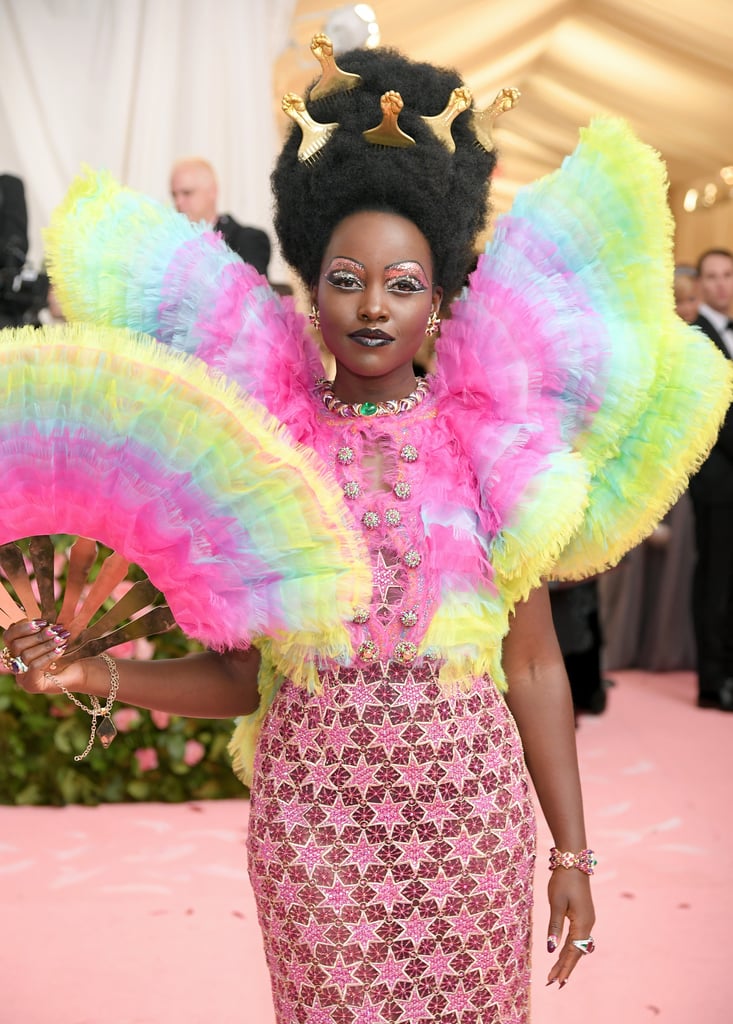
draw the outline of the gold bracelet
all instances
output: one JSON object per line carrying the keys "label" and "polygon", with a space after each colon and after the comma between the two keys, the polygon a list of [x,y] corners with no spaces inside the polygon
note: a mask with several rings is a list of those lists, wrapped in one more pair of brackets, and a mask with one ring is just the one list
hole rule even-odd
{"label": "gold bracelet", "polygon": [[[111,712],[119,687],[119,673],[115,662],[108,654],[104,653],[98,656],[107,664],[110,677],[110,688],[105,705],[101,707],[97,696],[91,696],[92,708],[88,707],[73,694],[65,688],[61,682],[55,677],[51,677],[61,690],[74,704],[92,717],[91,727],[89,740],[85,750],[81,754],[73,756],[75,761],[79,761],[85,758],[91,750],[97,735],[106,750],[113,741],[117,734],[117,730],[111,718]],[[102,719],[98,727],[97,722],[98,717]]]}

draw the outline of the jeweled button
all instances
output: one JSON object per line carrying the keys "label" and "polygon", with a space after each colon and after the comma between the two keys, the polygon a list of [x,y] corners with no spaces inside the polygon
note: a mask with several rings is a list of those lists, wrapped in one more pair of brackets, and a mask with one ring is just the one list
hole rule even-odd
{"label": "jeweled button", "polygon": [[344,495],[348,498],[353,499],[359,497],[361,490],[359,484],[355,481],[347,481],[343,486]]}
{"label": "jeweled button", "polygon": [[402,663],[408,663],[414,660],[417,654],[417,647],[414,643],[407,641],[401,641],[394,647],[394,658]]}
{"label": "jeweled button", "polygon": [[389,526],[396,526],[400,524],[401,520],[401,514],[397,509],[392,508],[385,510],[385,519]]}
{"label": "jeweled button", "polygon": [[362,517],[362,524],[368,529],[376,529],[380,524],[381,520],[379,515],[375,510],[367,510]]}
{"label": "jeweled button", "polygon": [[411,568],[417,568],[421,562],[421,557],[418,551],[411,549],[403,555],[403,560],[406,565]]}
{"label": "jeweled button", "polygon": [[344,446],[339,449],[337,453],[337,458],[338,462],[344,465],[349,465],[354,461],[355,455],[353,449],[347,446]]}
{"label": "jeweled button", "polygon": [[359,606],[354,609],[352,620],[355,624],[364,624],[370,619],[370,611],[366,608],[362,606]]}
{"label": "jeweled button", "polygon": [[401,614],[400,619],[402,625],[409,628],[417,624],[418,618],[417,612],[413,609],[405,611]]}
{"label": "jeweled button", "polygon": [[376,644],[372,640],[368,640],[359,645],[358,654],[361,659],[365,661],[372,661],[376,659],[378,655],[378,649]]}
{"label": "jeweled button", "polygon": [[418,459],[419,455],[418,451],[414,445],[410,444],[405,444],[399,453],[402,460],[409,463],[414,462]]}
{"label": "jeweled button", "polygon": [[411,485],[406,481],[398,481],[394,486],[393,491],[396,496],[401,499],[407,499],[411,493]]}

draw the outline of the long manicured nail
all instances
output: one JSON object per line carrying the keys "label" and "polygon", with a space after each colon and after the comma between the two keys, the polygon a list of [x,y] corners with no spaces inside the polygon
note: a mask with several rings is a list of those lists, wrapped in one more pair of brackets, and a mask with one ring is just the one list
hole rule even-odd
{"label": "long manicured nail", "polygon": [[559,983],[559,988],[561,989],[567,984],[568,978],[565,979]]}
{"label": "long manicured nail", "polygon": [[47,626],[47,622],[45,620],[35,619],[30,622],[31,629],[36,632],[43,628],[43,627]]}
{"label": "long manicured nail", "polygon": [[553,935],[549,935],[547,939],[547,952],[552,953],[556,950],[558,942],[557,936]]}
{"label": "long manicured nail", "polygon": [[65,639],[70,636],[70,632],[60,625],[51,625],[46,631],[48,636],[53,639]]}

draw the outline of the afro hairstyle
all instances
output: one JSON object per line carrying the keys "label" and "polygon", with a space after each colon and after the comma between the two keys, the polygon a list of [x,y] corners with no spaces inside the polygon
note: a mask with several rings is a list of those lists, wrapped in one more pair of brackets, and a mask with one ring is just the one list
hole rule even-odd
{"label": "afro hairstyle", "polygon": [[[340,125],[326,145],[306,163],[297,159],[302,131],[294,125],[276,162],[271,181],[275,200],[275,227],[283,255],[308,288],[318,280],[323,253],[335,228],[348,215],[370,209],[396,213],[412,221],[426,238],[432,251],[434,278],[449,298],[459,291],[475,258],[474,245],[488,214],[489,180],[496,161],[495,153],[488,153],[476,143],[468,112],[461,113],[451,125],[456,149],[452,154],[421,118],[442,113],[453,89],[463,84],[457,72],[410,60],[396,50],[383,48],[353,50],[338,56],[338,67],[362,77],[359,87],[306,103],[309,114],[319,123],[336,122]],[[406,149],[369,144],[361,133],[381,123],[380,97],[388,90],[399,91],[405,104],[399,116],[399,127],[415,139],[416,145]]]}

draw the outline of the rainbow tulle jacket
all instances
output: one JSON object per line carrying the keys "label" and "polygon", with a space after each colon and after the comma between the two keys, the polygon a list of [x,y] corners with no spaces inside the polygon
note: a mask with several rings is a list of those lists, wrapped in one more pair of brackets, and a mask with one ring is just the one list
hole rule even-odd
{"label": "rainbow tulle jacket", "polygon": [[[324,658],[351,665],[360,656],[353,607],[369,606],[375,584],[374,552],[329,457],[322,411],[313,383],[322,373],[319,353],[293,303],[226,248],[219,235],[97,173],[88,172],[75,181],[46,234],[50,271],[68,326],[4,332],[0,336],[0,367],[7,399],[0,415],[0,457],[6,486],[0,494],[0,544],[33,533],[72,533],[94,537],[139,564],[165,597],[185,632],[217,650],[256,643],[263,652],[263,691],[285,675],[315,688]],[[452,458],[436,455],[415,498],[425,543],[422,570],[431,599],[414,641],[416,658],[437,657],[447,682],[489,673],[502,687],[501,644],[513,606],[544,578],[578,579],[610,567],[654,528],[710,449],[732,396],[730,367],[705,337],[676,317],[672,297],[671,224],[663,163],[620,121],[600,118],[583,131],[578,147],[555,173],[520,191],[510,212],[502,217],[450,319],[443,323],[429,402],[416,419]]]}

